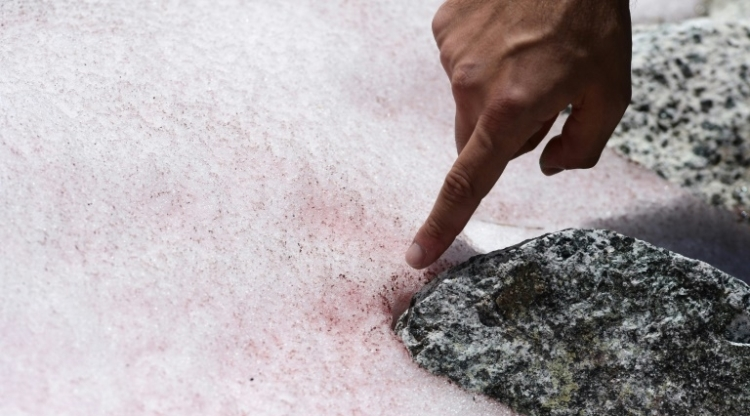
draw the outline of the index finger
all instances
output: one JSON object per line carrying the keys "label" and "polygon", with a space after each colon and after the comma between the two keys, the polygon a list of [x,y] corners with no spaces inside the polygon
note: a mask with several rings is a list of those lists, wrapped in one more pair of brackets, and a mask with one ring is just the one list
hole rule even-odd
{"label": "index finger", "polygon": [[446,177],[429,217],[416,234],[412,246],[407,250],[406,261],[412,268],[421,269],[435,262],[451,244],[466,225],[483,198],[487,195],[499,178],[519,146],[517,138],[507,137],[497,140],[493,140],[481,118],[466,146],[461,152]]}

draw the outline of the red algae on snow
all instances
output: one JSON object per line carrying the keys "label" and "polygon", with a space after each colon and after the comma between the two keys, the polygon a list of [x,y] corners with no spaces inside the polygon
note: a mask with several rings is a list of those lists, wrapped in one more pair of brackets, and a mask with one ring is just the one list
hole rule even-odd
{"label": "red algae on snow", "polygon": [[[511,415],[506,407],[466,392],[417,368],[391,330],[393,317],[406,308],[410,296],[437,272],[476,253],[463,237],[428,273],[412,271],[403,262],[403,252],[430,207],[453,157],[453,101],[430,32],[430,20],[440,2],[325,3],[299,0],[242,3],[197,1],[190,5],[139,1],[95,6],[66,0],[46,6],[4,2],[1,53],[5,83],[0,83],[0,233],[4,243],[0,248],[0,414],[142,414]],[[532,154],[513,164],[477,217],[491,223],[508,223],[538,231],[595,221],[648,199],[631,196],[660,182],[606,156],[595,173],[638,184],[603,196],[560,191],[561,182],[537,180],[535,169],[513,170],[534,162]],[[576,176],[576,189],[594,188],[602,176]],[[562,207],[585,207],[588,198],[598,209],[566,212]],[[679,191],[668,190],[661,204],[679,197]]]}

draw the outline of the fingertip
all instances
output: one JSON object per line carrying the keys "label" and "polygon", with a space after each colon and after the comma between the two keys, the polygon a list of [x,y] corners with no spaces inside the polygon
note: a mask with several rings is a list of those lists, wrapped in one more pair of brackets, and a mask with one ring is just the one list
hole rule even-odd
{"label": "fingertip", "polygon": [[411,267],[415,269],[422,269],[428,265],[425,265],[426,253],[424,249],[417,243],[413,242],[406,252],[405,257],[406,263]]}
{"label": "fingertip", "polygon": [[408,265],[415,269],[423,269],[433,264],[446,251],[453,241],[455,237],[449,238],[449,234],[444,233],[444,228],[436,227],[433,217],[430,217],[418,231],[412,243],[405,253],[405,259]]}

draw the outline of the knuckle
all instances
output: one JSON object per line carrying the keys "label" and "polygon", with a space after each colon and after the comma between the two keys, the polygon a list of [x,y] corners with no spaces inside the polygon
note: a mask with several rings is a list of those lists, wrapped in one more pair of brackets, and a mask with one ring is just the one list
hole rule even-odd
{"label": "knuckle", "polygon": [[479,81],[476,75],[476,67],[471,64],[461,64],[452,70],[450,78],[452,90],[455,95],[462,95],[472,91],[479,87]]}
{"label": "knuckle", "polygon": [[449,13],[442,6],[436,13],[433,18],[431,24],[433,35],[436,39],[440,37],[440,35],[446,28],[450,19]]}
{"label": "knuckle", "polygon": [[475,189],[467,170],[461,165],[457,163],[449,172],[445,179],[443,189],[443,196],[447,202],[454,206],[458,206],[463,204],[467,201],[473,200],[476,196]]}
{"label": "knuckle", "polygon": [[533,102],[532,95],[524,90],[517,88],[512,91],[500,95],[491,101],[488,107],[488,113],[513,117],[517,117],[529,109]]}
{"label": "knuckle", "polygon": [[422,230],[427,237],[432,240],[437,241],[443,241],[446,237],[445,238],[446,233],[452,232],[443,220],[439,219],[434,216],[430,216],[426,221]]}
{"label": "knuckle", "polygon": [[489,132],[495,132],[500,130],[508,125],[508,123],[517,123],[524,115],[532,109],[533,104],[533,100],[530,95],[522,91],[518,91],[513,93],[500,95],[491,100],[483,114],[484,124]]}
{"label": "knuckle", "polygon": [[451,26],[451,22],[457,17],[457,13],[460,8],[460,0],[446,0],[437,10],[434,16],[433,15],[432,26],[433,34],[439,34],[446,30]]}
{"label": "knuckle", "polygon": [[486,154],[494,154],[496,149],[495,144],[493,137],[486,127],[487,122],[485,122],[476,126],[472,141],[474,141],[476,146],[479,148],[481,153]]}

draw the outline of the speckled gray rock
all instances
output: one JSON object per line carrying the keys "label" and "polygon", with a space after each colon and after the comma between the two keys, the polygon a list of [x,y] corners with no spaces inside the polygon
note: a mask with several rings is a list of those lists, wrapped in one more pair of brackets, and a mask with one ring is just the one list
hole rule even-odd
{"label": "speckled gray rock", "polygon": [[490,395],[524,415],[747,415],[750,408],[750,286],[703,263],[610,231],[566,230],[472,259],[440,275],[414,296],[410,309],[401,316],[395,328],[416,362],[435,374],[446,376],[465,388]]}
{"label": "speckled gray rock", "polygon": [[695,20],[679,24],[637,29],[633,40],[633,96],[631,105],[609,143],[616,151],[653,170],[670,181],[689,188],[708,202],[735,211],[739,218],[749,222],[748,213],[750,206],[750,23],[735,23],[706,20]]}
{"label": "speckled gray rock", "polygon": [[711,18],[729,20],[750,19],[750,3],[746,0],[706,0],[707,4],[708,14]]}

